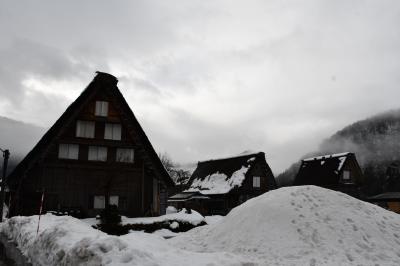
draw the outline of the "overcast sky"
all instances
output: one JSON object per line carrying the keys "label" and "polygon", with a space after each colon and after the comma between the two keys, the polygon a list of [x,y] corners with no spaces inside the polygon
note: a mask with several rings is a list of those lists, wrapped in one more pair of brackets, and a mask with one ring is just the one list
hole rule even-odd
{"label": "overcast sky", "polygon": [[187,162],[234,155],[246,150],[263,151],[276,175],[305,153],[316,149],[322,140],[348,124],[386,110],[400,107],[400,2],[396,0],[352,1],[347,0],[283,1],[234,1],[228,0],[168,1],[16,1],[2,0],[0,6],[0,115],[46,127],[50,127],[92,79],[96,70],[106,71],[119,78],[119,87],[145,130],[157,151],[166,152],[177,162]]}

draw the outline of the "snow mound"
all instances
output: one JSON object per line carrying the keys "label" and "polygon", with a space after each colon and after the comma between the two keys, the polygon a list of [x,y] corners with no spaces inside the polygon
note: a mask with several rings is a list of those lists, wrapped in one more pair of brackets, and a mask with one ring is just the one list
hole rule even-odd
{"label": "snow mound", "polygon": [[217,252],[226,251],[252,258],[262,265],[400,265],[400,216],[374,205],[360,201],[345,194],[313,186],[283,188],[272,191],[250,200],[234,209],[223,219],[217,223],[197,228],[170,240],[171,244],[193,251],[204,252]]}
{"label": "snow mound", "polygon": [[137,232],[133,232],[123,236],[111,236],[93,228],[87,223],[68,216],[56,216],[49,214],[42,216],[38,235],[36,235],[38,216],[22,217],[14,217],[0,224],[0,232],[6,235],[10,240],[17,244],[22,253],[31,261],[32,265],[83,265],[87,266],[94,265],[136,265],[145,266],[150,265],[154,266],[160,265],[250,265],[249,260],[240,256],[224,252],[202,253],[187,251],[172,246],[160,236]]}

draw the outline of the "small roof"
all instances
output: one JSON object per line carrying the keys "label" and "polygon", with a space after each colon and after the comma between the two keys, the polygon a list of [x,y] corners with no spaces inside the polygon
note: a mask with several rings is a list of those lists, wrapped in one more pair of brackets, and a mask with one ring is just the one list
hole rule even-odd
{"label": "small roof", "polygon": [[176,194],[172,196],[168,199],[169,202],[182,201],[188,201],[194,199],[209,199],[209,197],[204,195],[201,193],[197,191],[193,192],[183,192]]}
{"label": "small roof", "polygon": [[386,193],[379,194],[368,198],[368,200],[373,201],[384,201],[388,200],[388,201],[392,200],[396,200],[400,201],[400,192],[384,192]]}
{"label": "small roof", "polygon": [[243,155],[232,157],[199,162],[189,181],[190,187],[184,192],[192,192],[199,191],[203,194],[209,195],[214,194],[226,194],[236,187],[240,187],[242,184],[248,171],[257,159],[263,159],[265,162],[265,154],[262,152]]}

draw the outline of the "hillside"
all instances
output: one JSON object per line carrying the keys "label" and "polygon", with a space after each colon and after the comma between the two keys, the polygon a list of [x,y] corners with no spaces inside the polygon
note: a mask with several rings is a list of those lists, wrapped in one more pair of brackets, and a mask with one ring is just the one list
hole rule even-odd
{"label": "hillside", "polygon": [[[365,189],[366,194],[375,194],[381,192],[381,180],[384,176],[388,165],[392,162],[400,159],[400,108],[399,110],[389,111],[361,121],[352,124],[339,131],[328,139],[322,142],[318,151],[312,152],[302,157],[304,158],[315,155],[335,153],[346,151],[354,152],[368,180],[368,185]],[[289,184],[294,178],[299,168],[300,162],[296,162],[283,173],[277,177],[281,185]]]}
{"label": "hillside", "polygon": [[[10,172],[15,166],[33,147],[39,140],[44,133],[45,129],[31,124],[25,123],[0,116],[0,147],[4,149],[9,149],[11,153],[9,165]],[[2,161],[1,159],[0,168],[2,170]]]}

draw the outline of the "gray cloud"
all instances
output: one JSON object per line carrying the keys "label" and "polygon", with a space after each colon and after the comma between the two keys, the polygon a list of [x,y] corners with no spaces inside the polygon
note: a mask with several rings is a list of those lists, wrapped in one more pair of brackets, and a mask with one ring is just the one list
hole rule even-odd
{"label": "gray cloud", "polygon": [[0,33],[4,40],[0,45],[0,114],[48,127],[88,83],[96,70],[108,71],[119,77],[121,89],[158,150],[168,152],[178,161],[193,161],[239,153],[248,149],[265,151],[275,172],[279,172],[303,154],[315,149],[322,140],[347,124],[384,110],[399,107],[400,34],[396,27],[400,21],[400,4],[396,1],[260,1],[233,2],[225,0],[211,1],[150,1],[71,1],[65,2],[43,1],[39,4],[31,1],[4,1],[0,3]]}

